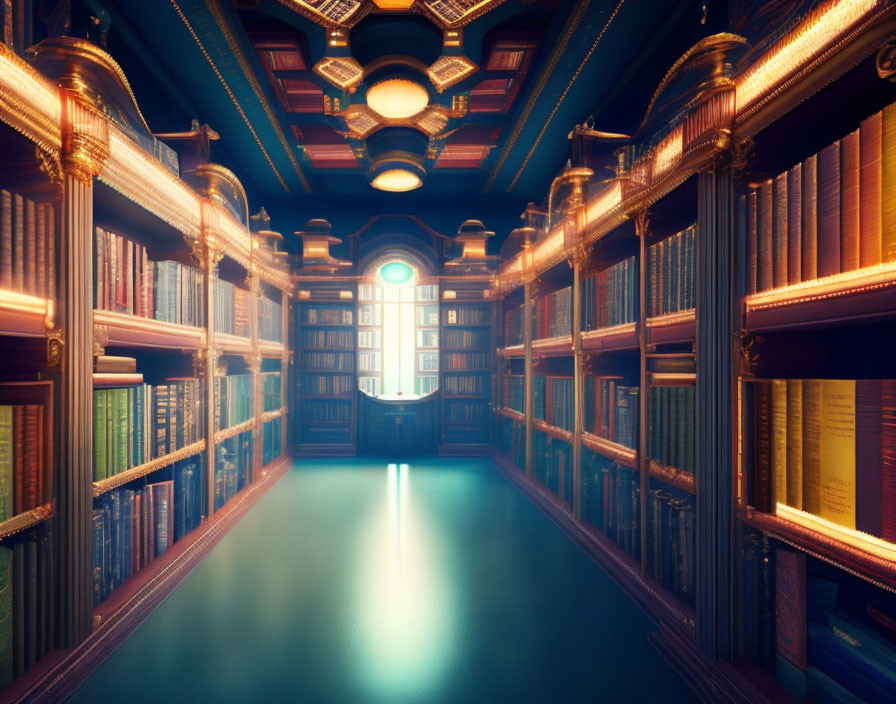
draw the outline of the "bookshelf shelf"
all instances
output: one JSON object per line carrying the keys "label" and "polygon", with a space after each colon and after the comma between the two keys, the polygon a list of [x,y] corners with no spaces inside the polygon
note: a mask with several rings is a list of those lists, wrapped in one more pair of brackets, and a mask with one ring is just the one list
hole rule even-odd
{"label": "bookshelf shelf", "polygon": [[696,494],[696,487],[695,478],[693,474],[677,468],[666,466],[652,459],[648,461],[648,472],[651,477],[662,481],[690,494]]}
{"label": "bookshelf shelf", "polygon": [[502,348],[498,348],[497,353],[499,356],[506,357],[525,357],[525,346],[521,344],[519,345],[515,345]]}
{"label": "bookshelf shelf", "polygon": [[638,323],[633,322],[589,331],[583,331],[581,335],[583,349],[589,352],[598,352],[618,350],[636,350],[640,347]]}
{"label": "bookshelf shelf", "polygon": [[251,353],[253,348],[252,341],[250,338],[224,333],[214,333],[215,348],[220,352],[241,355],[246,355]]}
{"label": "bookshelf shelf", "polygon": [[264,412],[261,417],[261,422],[264,423],[280,418],[287,414],[288,409],[285,407],[271,411]]}
{"label": "bookshelf shelf", "polygon": [[649,372],[649,377],[650,385],[656,387],[694,386],[698,376],[694,373],[662,372]]}
{"label": "bookshelf shelf", "polygon": [[648,343],[655,345],[694,341],[696,332],[696,311],[691,309],[647,318],[645,322]]}
{"label": "bookshelf shelf", "polygon": [[824,561],[839,567],[847,572],[891,591],[896,590],[896,547],[881,540],[836,525],[812,515],[778,504],[778,511],[786,515],[778,515],[756,511],[751,507],[745,507],[742,517],[745,524]]}
{"label": "bookshelf shelf", "polygon": [[778,329],[822,327],[843,322],[857,322],[896,318],[896,261],[847,272],[820,279],[752,294],[744,299],[746,330],[761,331]]}
{"label": "bookshelf shelf", "polygon": [[0,539],[4,539],[40,524],[53,516],[55,512],[53,501],[42,505],[14,516],[0,523]]}
{"label": "bookshelf shelf", "polygon": [[252,418],[244,422],[228,428],[217,431],[214,436],[214,443],[218,444],[230,438],[255,428],[257,422],[257,418]]}
{"label": "bookshelf shelf", "polygon": [[142,464],[103,480],[93,483],[93,494],[94,498],[98,497],[111,490],[164,468],[206,450],[206,441],[203,439],[189,445],[174,452]]}
{"label": "bookshelf shelf", "polygon": [[202,328],[187,326],[104,310],[94,310],[94,326],[103,326],[108,345],[159,348],[199,350],[206,338],[206,331]]}
{"label": "bookshelf shelf", "polygon": [[541,339],[532,341],[532,354],[539,357],[566,356],[571,356],[573,352],[571,336],[563,336]]}
{"label": "bookshelf shelf", "polygon": [[619,463],[632,468],[636,468],[638,461],[638,454],[636,450],[612,442],[604,438],[586,432],[582,434],[582,444],[594,452]]}
{"label": "bookshelf shelf", "polygon": [[551,425],[545,421],[538,419],[534,419],[533,424],[536,429],[554,438],[571,443],[573,440],[573,433],[569,431]]}
{"label": "bookshelf shelf", "polygon": [[0,334],[31,337],[44,336],[47,330],[54,328],[54,301],[8,290],[0,290]]}
{"label": "bookshelf shelf", "polygon": [[263,340],[259,339],[258,342],[258,352],[264,357],[282,357],[284,352],[284,344],[280,342]]}
{"label": "bookshelf shelf", "polygon": [[525,421],[525,416],[524,414],[511,409],[502,407],[499,411],[500,414],[506,417],[519,422],[524,423]]}

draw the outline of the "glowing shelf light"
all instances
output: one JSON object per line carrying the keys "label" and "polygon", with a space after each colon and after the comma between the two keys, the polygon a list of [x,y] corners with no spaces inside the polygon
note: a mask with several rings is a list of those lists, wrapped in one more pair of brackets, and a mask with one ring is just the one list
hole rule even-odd
{"label": "glowing shelf light", "polygon": [[366,100],[369,107],[383,117],[391,119],[405,119],[416,115],[426,108],[429,102],[429,96],[427,90],[421,85],[412,81],[398,78],[383,81],[375,84],[367,91]]}
{"label": "glowing shelf light", "polygon": [[410,171],[403,169],[390,169],[377,175],[371,183],[371,185],[379,190],[394,192],[405,192],[416,189],[422,185],[422,180],[418,175]]}
{"label": "glowing shelf light", "polygon": [[622,189],[620,181],[616,181],[595,197],[588,205],[586,211],[586,223],[590,223],[595,221],[602,217],[622,201]]}
{"label": "glowing shelf light", "polygon": [[779,517],[790,521],[802,527],[819,533],[828,538],[841,541],[855,548],[887,561],[896,561],[896,545],[861,531],[843,526],[821,517],[777,502],[774,513]]}

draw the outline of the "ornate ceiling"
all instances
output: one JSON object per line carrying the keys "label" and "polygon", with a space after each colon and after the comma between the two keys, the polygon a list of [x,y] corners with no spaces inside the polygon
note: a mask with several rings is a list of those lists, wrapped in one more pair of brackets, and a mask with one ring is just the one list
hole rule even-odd
{"label": "ornate ceiling", "polygon": [[[695,39],[704,3],[699,0],[307,0],[144,0],[116,4],[110,11],[109,47],[130,77],[154,131],[174,131],[194,116],[222,135],[216,157],[240,175],[250,193],[266,203],[368,201],[384,196],[370,185],[381,171],[408,168],[423,186],[389,198],[524,202],[539,199],[569,155],[568,130],[592,114],[602,130],[634,130],[662,74]],[[399,91],[389,99],[401,108],[401,87],[411,83],[406,110],[374,109],[368,90],[386,82]]]}

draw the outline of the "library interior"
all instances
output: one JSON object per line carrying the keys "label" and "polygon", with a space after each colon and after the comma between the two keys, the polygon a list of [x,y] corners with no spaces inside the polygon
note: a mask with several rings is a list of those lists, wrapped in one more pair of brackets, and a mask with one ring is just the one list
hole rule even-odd
{"label": "library interior", "polygon": [[717,704],[896,702],[896,0],[0,0],[0,704],[120,702],[698,702]]}

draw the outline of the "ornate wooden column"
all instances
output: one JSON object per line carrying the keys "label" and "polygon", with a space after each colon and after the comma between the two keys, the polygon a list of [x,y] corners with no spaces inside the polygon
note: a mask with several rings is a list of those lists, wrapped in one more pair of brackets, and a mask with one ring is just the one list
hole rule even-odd
{"label": "ornate wooden column", "polygon": [[732,655],[734,601],[733,578],[735,567],[735,509],[732,446],[733,410],[732,355],[736,329],[734,282],[736,273],[734,253],[735,215],[733,170],[740,167],[741,159],[726,162],[720,158],[712,168],[698,175],[698,216],[695,252],[697,307],[696,350],[696,455],[697,467],[696,498],[697,506],[696,557],[697,575],[696,594],[698,639],[702,648],[713,656],[727,658]]}
{"label": "ornate wooden column", "polygon": [[[61,415],[63,419],[59,458],[58,509],[60,531],[59,572],[59,646],[72,648],[89,635],[92,627],[93,581],[91,518],[92,510],[93,452],[92,404],[93,300],[93,181],[108,156],[108,128],[104,117],[73,90],[62,88],[63,150],[61,156],[63,188],[61,215],[60,266],[61,280],[61,340],[58,336],[51,347],[51,363],[58,360],[62,364]],[[63,85],[75,85],[76,75],[62,80]]]}

